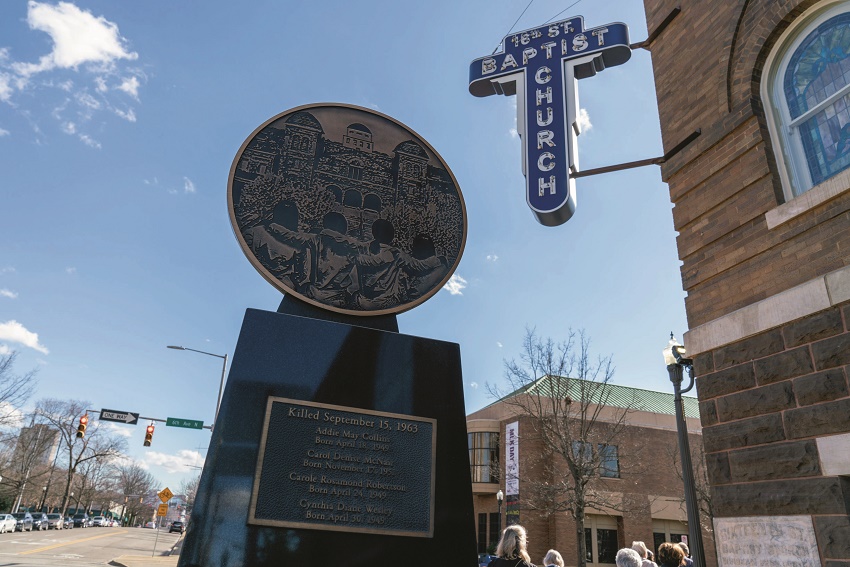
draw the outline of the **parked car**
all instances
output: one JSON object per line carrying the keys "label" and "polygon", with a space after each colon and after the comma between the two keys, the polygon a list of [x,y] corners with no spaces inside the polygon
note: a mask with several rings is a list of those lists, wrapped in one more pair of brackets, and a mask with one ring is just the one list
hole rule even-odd
{"label": "parked car", "polygon": [[90,520],[88,515],[84,513],[80,514],[76,514],[73,519],[73,527],[80,527],[85,528],[89,526],[89,522]]}
{"label": "parked car", "polygon": [[31,514],[33,518],[33,528],[40,531],[48,529],[48,518],[46,514],[41,512],[37,512]]}
{"label": "parked car", "polygon": [[169,528],[169,533],[178,532],[182,534],[185,530],[185,526],[184,522],[180,521],[173,521]]}
{"label": "parked car", "polygon": [[0,534],[5,533],[8,531],[15,532],[17,520],[10,514],[0,514]]}
{"label": "parked car", "polygon": [[52,514],[47,514],[48,529],[56,529],[58,530],[64,528],[64,523],[63,518],[61,514],[54,513]]}
{"label": "parked car", "polygon": [[104,527],[108,526],[108,519],[103,516],[94,516],[91,521],[91,525],[95,527]]}
{"label": "parked car", "polygon": [[497,556],[484,553],[480,553],[478,556],[478,563],[479,567],[487,567],[491,561],[497,558]]}
{"label": "parked car", "polygon": [[155,529],[156,527],[156,522],[150,521],[151,522],[147,522],[144,526],[144,528],[148,528]]}
{"label": "parked car", "polygon": [[66,516],[63,520],[63,529],[72,529],[74,526],[74,522],[72,517],[70,516]]}
{"label": "parked car", "polygon": [[30,513],[26,512],[17,512],[19,513],[12,514],[16,520],[16,526],[15,530],[23,532],[26,531],[32,531],[33,527],[33,519]]}

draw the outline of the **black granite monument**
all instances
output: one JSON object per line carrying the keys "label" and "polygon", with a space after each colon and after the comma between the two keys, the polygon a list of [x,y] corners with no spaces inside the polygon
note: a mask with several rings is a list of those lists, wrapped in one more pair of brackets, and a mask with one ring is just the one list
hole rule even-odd
{"label": "black granite monument", "polygon": [[277,313],[248,309],[241,330],[178,567],[292,566],[474,565],[476,551],[459,345],[399,334],[395,314],[419,304],[438,291],[450,277],[460,259],[466,236],[465,209],[453,174],[432,147],[400,123],[377,112],[341,105],[315,105],[286,112],[263,124],[243,145],[231,170],[229,193],[231,218],[240,246],[261,274],[286,294]]}

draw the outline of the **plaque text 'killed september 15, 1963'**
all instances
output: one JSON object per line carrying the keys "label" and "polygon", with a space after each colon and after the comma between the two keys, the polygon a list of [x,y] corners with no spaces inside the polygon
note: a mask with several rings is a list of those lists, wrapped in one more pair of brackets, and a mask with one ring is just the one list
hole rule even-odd
{"label": "plaque text 'killed september 15, 1963'", "polygon": [[433,536],[434,446],[436,435],[436,421],[432,419],[270,397],[260,453],[249,522],[255,524],[342,531],[357,531],[395,535],[429,537]]}

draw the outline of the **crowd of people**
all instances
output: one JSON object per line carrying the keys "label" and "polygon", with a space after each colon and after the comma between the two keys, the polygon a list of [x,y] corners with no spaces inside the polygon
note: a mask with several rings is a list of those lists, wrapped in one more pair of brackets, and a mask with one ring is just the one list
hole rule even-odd
{"label": "crowd of people", "polygon": [[[688,546],[684,543],[662,543],[658,549],[657,564],[654,560],[653,554],[642,541],[634,541],[631,547],[619,550],[615,559],[617,567],[693,567]],[[489,563],[488,567],[537,567],[532,562],[527,550],[528,537],[525,528],[519,525],[512,525],[504,529],[496,549],[496,558]],[[564,560],[558,551],[550,549],[543,559],[541,567],[564,567]]]}

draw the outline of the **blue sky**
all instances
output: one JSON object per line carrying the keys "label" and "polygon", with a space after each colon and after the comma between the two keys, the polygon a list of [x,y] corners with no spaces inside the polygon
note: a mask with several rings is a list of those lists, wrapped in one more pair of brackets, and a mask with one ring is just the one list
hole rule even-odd
{"label": "blue sky", "polygon": [[[502,381],[504,359],[517,356],[527,325],[558,340],[571,327],[588,331],[595,353],[614,356],[616,384],[670,391],[661,353],[671,329],[680,337],[686,323],[668,190],[656,166],[579,179],[577,214],[557,229],[539,226],[526,205],[514,97],[473,98],[467,91],[469,62],[492,52],[528,3],[502,0],[404,2],[160,1],[139,2],[6,0],[0,4],[0,204],[0,350],[19,350],[18,372],[39,368],[37,396],[91,400],[92,407],[134,411],[146,416],[212,420],[221,368],[220,359],[166,348],[171,343],[219,354],[232,354],[245,308],[276,310],[281,296],[251,267],[234,238],[226,212],[228,168],[244,139],[267,118],[304,103],[339,102],[376,109],[402,122],[428,140],[453,170],[466,200],[469,232],[456,286],[397,318],[402,333],[456,342],[461,345],[467,410],[473,411],[490,402],[484,385]],[[579,82],[580,104],[590,120],[578,142],[582,169],[657,156],[662,152],[649,53],[639,49],[629,62]],[[144,427],[122,426],[132,455],[172,489],[202,463],[210,433],[159,425],[151,449],[142,448]],[[582,0],[555,19],[583,14],[587,28],[621,20],[629,25],[633,43],[647,37],[642,1]],[[573,3],[534,0],[514,30],[542,25]]]}

